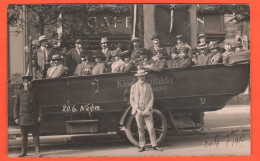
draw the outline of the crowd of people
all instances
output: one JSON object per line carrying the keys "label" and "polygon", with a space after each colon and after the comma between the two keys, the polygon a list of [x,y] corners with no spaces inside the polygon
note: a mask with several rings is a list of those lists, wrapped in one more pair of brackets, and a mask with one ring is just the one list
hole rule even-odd
{"label": "crowd of people", "polygon": [[234,44],[226,44],[224,49],[220,48],[217,41],[207,41],[207,35],[203,34],[199,34],[199,43],[197,48],[193,49],[184,41],[184,37],[181,35],[176,36],[177,44],[170,48],[171,49],[167,52],[166,48],[160,46],[160,41],[161,37],[155,34],[152,38],[153,45],[147,49],[141,47],[140,42],[138,38],[132,38],[131,41],[133,48],[132,50],[122,51],[119,47],[115,50],[110,50],[108,47],[109,40],[105,37],[101,38],[100,46],[100,50],[96,50],[94,56],[90,52],[83,48],[81,39],[77,39],[75,42],[75,47],[66,52],[60,53],[48,46],[48,38],[44,35],[39,37],[38,42],[41,46],[34,50],[33,55],[34,79],[51,78],[57,78],[65,76],[77,76],[96,75],[106,73],[113,73],[135,71],[139,69],[147,70],[160,71],[166,68],[179,68],[188,67],[193,65],[197,65],[201,66],[206,65],[222,63],[226,64],[229,56],[242,50],[243,45],[240,41]]}

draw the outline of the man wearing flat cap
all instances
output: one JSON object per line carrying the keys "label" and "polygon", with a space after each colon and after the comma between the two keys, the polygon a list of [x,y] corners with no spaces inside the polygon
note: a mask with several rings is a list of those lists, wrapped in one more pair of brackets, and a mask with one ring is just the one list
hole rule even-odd
{"label": "man wearing flat cap", "polygon": [[161,47],[160,46],[160,41],[161,37],[157,34],[153,35],[151,39],[153,43],[153,46],[149,47],[148,50],[148,54],[152,55],[151,56],[151,57],[156,56],[157,52],[156,51],[160,49],[158,48],[161,48],[166,51],[166,49]]}
{"label": "man wearing flat cap", "polygon": [[54,55],[53,55],[51,60],[53,64],[52,67],[49,68],[47,72],[47,78],[59,78],[63,76],[66,76],[67,74],[68,68],[62,65],[62,60],[60,55],[56,54]]}
{"label": "man wearing flat cap", "polygon": [[40,43],[40,48],[34,50],[33,56],[35,60],[36,64],[37,74],[38,72],[36,79],[39,79],[46,78],[47,73],[47,69],[50,67],[49,60],[51,59],[52,55],[52,50],[48,42],[49,39],[44,35],[43,35],[38,38],[38,42]]}
{"label": "man wearing flat cap", "polygon": [[23,84],[23,89],[17,91],[16,96],[15,94],[14,113],[14,119],[16,124],[20,125],[21,131],[21,140],[22,148],[21,152],[18,157],[23,157],[27,155],[27,151],[28,133],[32,133],[34,146],[35,147],[36,157],[41,157],[40,149],[39,130],[39,125],[42,116],[39,104],[37,103],[37,99],[32,90],[32,86],[31,82],[32,78],[31,76],[24,76],[23,78],[22,76]]}
{"label": "man wearing flat cap", "polygon": [[161,149],[157,147],[156,135],[155,132],[153,124],[153,106],[154,100],[153,91],[151,85],[146,82],[145,81],[145,75],[148,73],[143,70],[138,70],[136,74],[134,75],[137,77],[138,81],[134,84],[131,86],[130,95],[130,102],[132,109],[132,110],[131,114],[134,115],[137,123],[138,129],[139,139],[139,143],[140,147],[139,152],[141,152],[145,151],[145,141],[146,143],[145,136],[145,129],[144,131],[145,126],[146,126],[149,133],[150,139],[153,149],[158,151],[162,151]]}
{"label": "man wearing flat cap", "polygon": [[68,76],[70,76],[74,75],[77,65],[81,63],[81,57],[80,57],[82,50],[82,40],[80,39],[76,39],[75,44],[75,48],[68,50],[70,51],[66,54],[65,58],[64,65],[68,67]]}

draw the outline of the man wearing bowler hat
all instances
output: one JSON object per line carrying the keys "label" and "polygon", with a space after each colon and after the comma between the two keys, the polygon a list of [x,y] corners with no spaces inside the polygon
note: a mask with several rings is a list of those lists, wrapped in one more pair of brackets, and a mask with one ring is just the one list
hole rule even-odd
{"label": "man wearing bowler hat", "polygon": [[75,44],[75,48],[68,50],[70,51],[66,54],[65,59],[64,65],[68,67],[69,71],[68,69],[68,75],[70,76],[74,75],[77,65],[81,63],[81,57],[80,57],[82,50],[82,40],[80,39],[76,39]]}
{"label": "man wearing bowler hat", "polygon": [[23,89],[17,91],[15,99],[14,108],[14,119],[16,124],[20,125],[21,129],[21,137],[22,149],[21,154],[17,157],[23,157],[27,155],[27,151],[28,133],[32,133],[34,146],[35,147],[36,157],[41,157],[40,149],[39,130],[39,124],[41,120],[41,111],[38,103],[36,97],[31,89],[32,85],[31,83],[32,77],[30,76],[24,76],[23,78],[22,76],[23,84]]}
{"label": "man wearing bowler hat", "polygon": [[155,132],[153,124],[153,114],[152,116],[153,110],[153,106],[154,100],[153,91],[150,84],[146,83],[145,80],[145,75],[148,73],[143,70],[138,70],[136,74],[134,75],[137,77],[138,81],[134,84],[131,86],[130,95],[130,103],[132,107],[132,111],[131,114],[135,115],[136,122],[137,122],[139,138],[139,143],[140,147],[139,152],[141,152],[145,151],[145,141],[146,143],[145,136],[145,129],[144,131],[145,126],[146,126],[149,133],[150,139],[153,149],[158,151],[162,151],[161,149],[157,147],[156,135]]}

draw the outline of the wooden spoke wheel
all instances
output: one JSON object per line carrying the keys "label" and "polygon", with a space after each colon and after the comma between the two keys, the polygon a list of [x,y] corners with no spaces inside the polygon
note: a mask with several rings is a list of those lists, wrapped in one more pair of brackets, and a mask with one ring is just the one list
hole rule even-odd
{"label": "wooden spoke wheel", "polygon": [[[155,132],[156,134],[157,144],[160,144],[164,139],[166,135],[167,131],[167,121],[165,117],[162,112],[157,109],[154,109],[153,112],[153,119]],[[126,135],[129,141],[133,144],[137,146],[139,146],[139,137],[137,124],[134,115],[130,115],[127,121],[126,126]],[[150,145],[149,133],[148,132],[146,126],[145,128],[145,132],[146,144],[149,145]]]}

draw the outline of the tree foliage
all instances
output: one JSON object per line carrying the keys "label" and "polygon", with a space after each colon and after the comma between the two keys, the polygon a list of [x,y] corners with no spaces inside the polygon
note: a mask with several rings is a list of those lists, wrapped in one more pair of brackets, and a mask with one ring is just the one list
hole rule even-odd
{"label": "tree foliage", "polygon": [[213,4],[199,4],[197,8],[197,12],[203,14],[230,14],[234,15],[234,18],[229,21],[235,21],[236,23],[243,22],[250,22],[250,6],[246,4],[217,4],[219,5]]}

